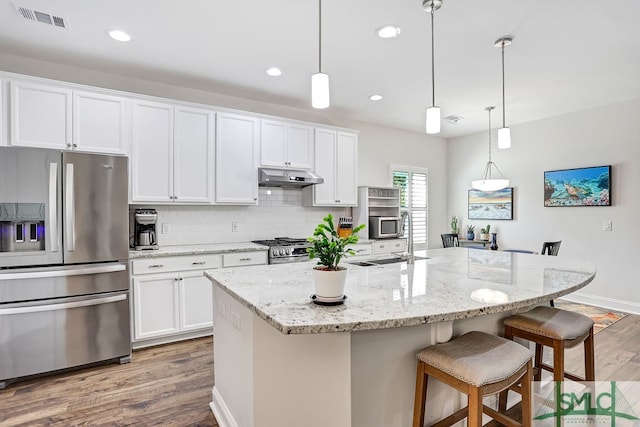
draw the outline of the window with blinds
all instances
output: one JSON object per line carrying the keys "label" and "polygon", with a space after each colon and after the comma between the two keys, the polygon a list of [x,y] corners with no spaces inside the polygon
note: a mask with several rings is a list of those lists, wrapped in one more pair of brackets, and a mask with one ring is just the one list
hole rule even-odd
{"label": "window with blinds", "polygon": [[[400,188],[400,195],[401,209],[410,211],[413,225],[413,233],[414,249],[427,249],[427,228],[428,224],[427,209],[428,200],[427,193],[428,185],[427,174],[427,170],[423,168],[419,168],[402,166],[392,166],[392,173],[393,185]],[[409,224],[404,224],[406,230]]]}

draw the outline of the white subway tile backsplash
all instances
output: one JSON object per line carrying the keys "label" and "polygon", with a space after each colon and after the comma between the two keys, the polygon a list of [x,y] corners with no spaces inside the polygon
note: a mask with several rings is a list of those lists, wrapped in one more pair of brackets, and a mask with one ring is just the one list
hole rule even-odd
{"label": "white subway tile backsplash", "polygon": [[[311,236],[316,226],[326,214],[331,213],[336,217],[350,214],[351,208],[301,207],[302,195],[299,189],[274,188],[270,189],[259,188],[259,206],[155,206],[159,216],[158,224],[166,223],[170,225],[170,233],[165,234],[159,233],[159,245],[171,245],[239,242],[288,236],[297,238]],[[238,222],[239,232],[232,232],[231,225],[232,221]]]}

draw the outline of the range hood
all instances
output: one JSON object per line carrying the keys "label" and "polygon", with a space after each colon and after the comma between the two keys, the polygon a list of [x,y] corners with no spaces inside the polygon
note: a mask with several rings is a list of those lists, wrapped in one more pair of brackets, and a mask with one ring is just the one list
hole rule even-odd
{"label": "range hood", "polygon": [[300,170],[291,170],[267,168],[258,168],[258,180],[260,186],[281,187],[295,187],[299,188],[311,185],[324,183],[324,179],[310,171]]}

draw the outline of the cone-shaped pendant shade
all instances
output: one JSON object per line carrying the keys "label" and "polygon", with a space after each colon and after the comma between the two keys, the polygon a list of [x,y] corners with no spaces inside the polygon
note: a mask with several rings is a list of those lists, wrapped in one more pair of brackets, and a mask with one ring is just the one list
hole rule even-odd
{"label": "cone-shaped pendant shade", "polygon": [[312,107],[318,109],[324,109],[329,107],[330,103],[330,98],[329,77],[327,74],[319,72],[312,75],[311,83],[312,87]]}

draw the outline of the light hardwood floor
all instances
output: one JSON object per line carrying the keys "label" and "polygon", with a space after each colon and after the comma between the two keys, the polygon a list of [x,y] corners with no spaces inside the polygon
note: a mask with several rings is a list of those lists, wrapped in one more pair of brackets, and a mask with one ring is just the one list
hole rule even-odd
{"label": "light hardwood floor", "polygon": [[156,425],[179,426],[219,426],[209,409],[213,379],[213,351],[212,338],[208,337],[134,351],[131,363],[123,365],[113,364],[103,365],[46,377],[37,378],[11,384],[4,390],[0,391],[0,426],[152,426]]}
{"label": "light hardwood floor", "polygon": [[[151,426],[155,425],[212,427],[218,425],[208,407],[213,383],[213,347],[211,338],[203,338],[179,343],[145,349],[134,352],[132,363],[124,365],[104,365],[52,376],[38,378],[12,384],[0,392],[0,426]],[[596,375],[598,380],[640,381],[640,316],[630,315],[595,335]],[[581,346],[567,353],[567,368],[579,374],[583,373]]]}

